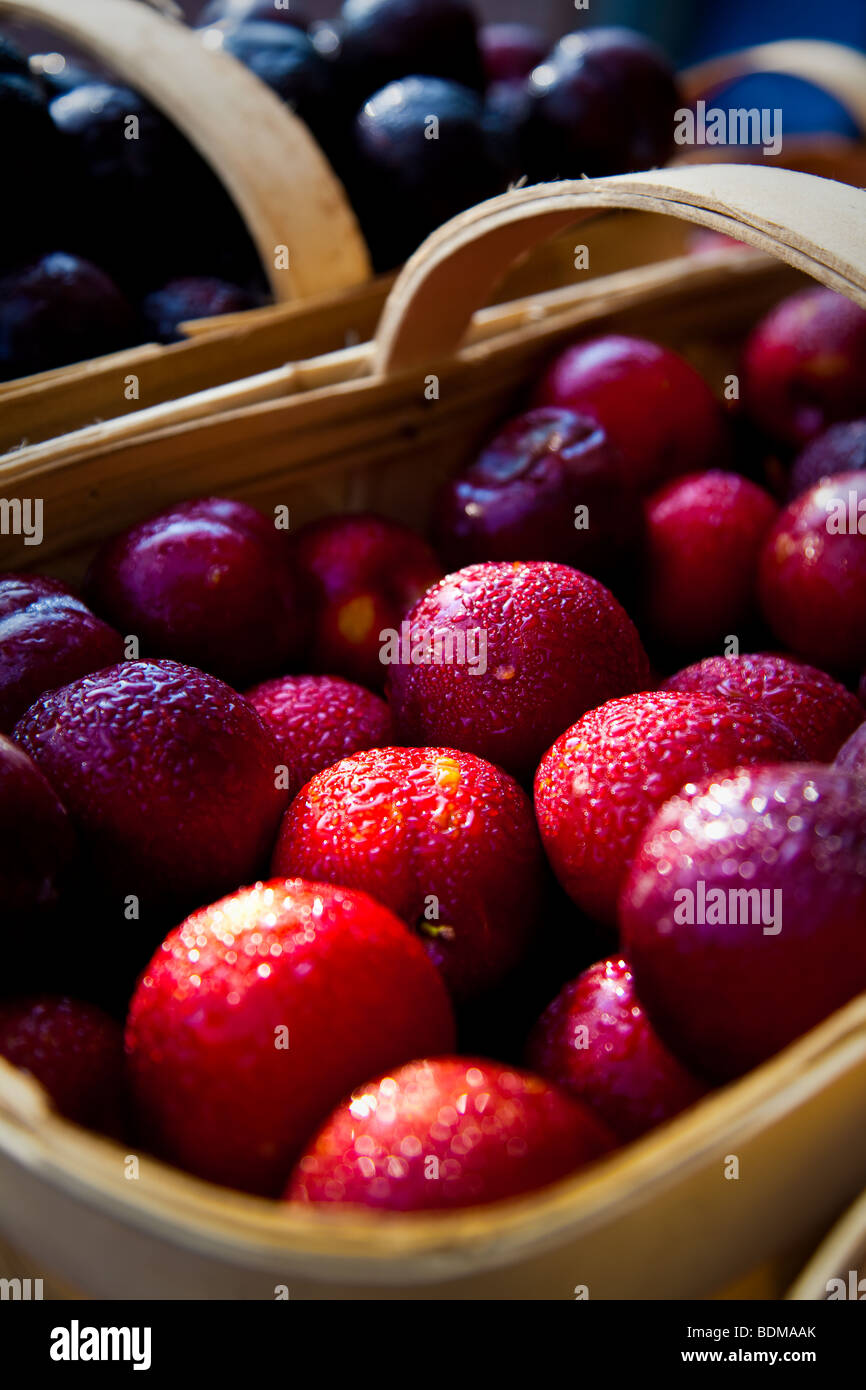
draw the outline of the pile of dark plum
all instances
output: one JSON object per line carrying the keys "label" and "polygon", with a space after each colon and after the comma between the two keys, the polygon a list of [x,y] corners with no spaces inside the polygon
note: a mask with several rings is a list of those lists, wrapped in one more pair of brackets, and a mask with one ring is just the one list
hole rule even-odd
{"label": "pile of dark plum", "polygon": [[[209,0],[197,21],[203,43],[231,52],[304,119],[345,185],[378,271],[394,269],[435,228],[461,210],[505,190],[511,182],[616,173],[663,164],[672,149],[677,90],[668,62],[652,43],[627,29],[598,29],[566,36],[548,54],[543,35],[523,24],[479,28],[468,0],[347,0],[335,22],[309,26],[296,8],[280,9],[270,0]],[[20,377],[146,341],[174,341],[183,320],[246,309],[267,300],[267,282],[244,225],[215,174],[172,125],[142,97],[103,74],[69,62],[53,75],[0,39],[0,140],[4,153],[4,190],[8,209],[0,235],[0,381]],[[127,138],[135,117],[138,138]]]}

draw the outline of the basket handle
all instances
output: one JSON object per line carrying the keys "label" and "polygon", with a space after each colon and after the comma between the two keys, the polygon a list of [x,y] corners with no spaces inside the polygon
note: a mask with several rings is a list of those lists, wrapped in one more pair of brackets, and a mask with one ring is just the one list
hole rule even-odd
{"label": "basket handle", "polygon": [[511,191],[458,215],[425,240],[398,276],[385,305],[375,336],[373,370],[378,374],[393,373],[445,358],[458,349],[474,312],[489,302],[492,292],[513,262],[542,242],[602,209],[625,208],[667,214],[729,234],[777,257],[866,307],[866,190],[816,176],[778,168],[732,164],[686,166],[604,178],[550,183]]}
{"label": "basket handle", "polygon": [[[341,185],[307,128],[271,90],[229,54],[208,50],[194,31],[136,0],[0,0],[0,13],[42,25],[69,38],[142,93],[176,125],[216,172],[245,220],[277,301],[311,297],[348,288],[369,279],[371,271],[367,248]],[[275,267],[275,247],[288,247],[288,269]]]}
{"label": "basket handle", "polygon": [[859,50],[824,40],[791,39],[762,44],[710,59],[679,73],[678,81],[686,105],[708,96],[739,77],[754,73],[775,73],[801,78],[814,84],[836,98],[847,110],[862,132],[866,132],[866,58]]}

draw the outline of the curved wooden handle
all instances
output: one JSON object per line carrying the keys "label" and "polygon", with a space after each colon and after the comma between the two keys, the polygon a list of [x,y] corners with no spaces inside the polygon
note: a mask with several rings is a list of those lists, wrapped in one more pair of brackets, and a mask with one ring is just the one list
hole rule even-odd
{"label": "curved wooden handle", "polygon": [[[136,0],[0,0],[0,12],[43,25],[72,39],[146,97],[174,123],[215,170],[246,222],[277,301],[332,293],[367,280],[372,272],[366,247],[344,191],[306,126],[264,84],[229,54],[207,50],[196,33]],[[276,269],[275,248],[285,245],[289,252],[287,269]]]}
{"label": "curved wooden handle", "polygon": [[724,232],[784,260],[866,307],[866,191],[823,178],[782,169],[733,164],[687,166],[591,180],[562,181],[512,191],[462,213],[434,233],[409,260],[390,291],[375,337],[374,370],[382,375],[447,357],[459,346],[474,312],[484,305],[511,264],[536,245],[603,208],[627,208],[667,214]]}
{"label": "curved wooden handle", "polygon": [[711,93],[731,81],[751,73],[774,73],[798,77],[813,83],[838,99],[857,123],[861,131],[866,132],[866,56],[854,49],[828,41],[793,39],[763,44],[716,57],[694,66],[679,75],[679,83],[686,101],[690,103]]}

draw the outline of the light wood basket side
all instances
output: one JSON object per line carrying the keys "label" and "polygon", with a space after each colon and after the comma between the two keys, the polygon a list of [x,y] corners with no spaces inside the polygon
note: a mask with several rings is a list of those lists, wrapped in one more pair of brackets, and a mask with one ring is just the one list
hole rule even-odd
{"label": "light wood basket side", "polygon": [[[270,89],[230,55],[207,49],[196,33],[136,0],[0,0],[0,14],[42,25],[69,38],[145,96],[170,119],[214,169],[243,216],[277,301],[323,294],[353,286],[369,278],[371,269],[366,246],[344,191],[325,156],[305,126]],[[275,248],[288,247],[288,268],[276,268]]]}
{"label": "light wood basket side", "polygon": [[592,180],[566,181],[511,191],[465,212],[434,233],[410,259],[392,288],[377,330],[374,363],[377,373],[394,373],[448,357],[459,347],[474,313],[485,303],[511,264],[540,243],[602,208],[628,208],[667,214],[723,232],[766,251],[866,307],[866,191],[837,182],[783,169],[730,164],[688,166]]}

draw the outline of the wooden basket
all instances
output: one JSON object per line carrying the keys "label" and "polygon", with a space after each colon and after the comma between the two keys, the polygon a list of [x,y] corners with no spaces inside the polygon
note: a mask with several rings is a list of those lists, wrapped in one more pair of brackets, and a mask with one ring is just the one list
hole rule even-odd
{"label": "wooden basket", "polygon": [[[371,505],[421,525],[431,482],[466,459],[553,350],[576,335],[605,329],[645,333],[681,349],[720,382],[755,314],[810,276],[866,306],[866,192],[799,173],[720,164],[523,189],[466,212],[433,235],[398,276],[373,343],[292,367],[272,400],[261,383],[238,383],[236,404],[219,415],[190,412],[125,439],[126,420],[12,455],[0,466],[2,495],[43,497],[46,541],[38,551],[2,536],[2,567],[32,566],[76,577],[95,541],[173,499],[201,492],[229,493],[268,505],[287,501],[295,524],[323,510]],[[276,1286],[287,1286],[292,1298],[571,1298],[584,1285],[592,1298],[675,1298],[707,1295],[819,1234],[863,1185],[866,1168],[866,996],[862,996],[759,1069],[603,1163],[547,1190],[500,1206],[437,1216],[400,1217],[296,1210],[221,1190],[142,1156],[138,1179],[127,1179],[123,1149],[59,1119],[29,1077],[0,1064],[0,1219],[24,1277],[54,1276],[64,1286],[111,1298],[273,1298]],[[601,208],[639,209],[732,233],[777,259],[731,256],[725,268],[683,285],[660,266],[651,280],[623,285],[590,305],[522,303],[470,318],[516,255]],[[726,1180],[724,1166],[732,1153],[740,1159],[739,1181]],[[426,400],[425,385],[437,376],[439,400]]]}
{"label": "wooden basket", "polygon": [[[271,92],[230,56],[205,49],[195,34],[134,0],[78,0],[70,7],[53,0],[0,0],[0,11],[48,25],[71,38],[135,86],[179,126],[223,180],[245,218],[271,280],[275,305],[186,325],[190,340],[167,346],[149,344],[0,385],[0,453],[191,394],[211,391],[209,409],[219,410],[232,382],[370,338],[394,276],[371,277],[367,252],[341,186],[306,129]],[[603,215],[587,236],[592,248],[588,267],[576,270],[572,238],[560,236],[537,248],[502,283],[498,294],[504,302],[559,287],[579,304],[598,293],[600,277],[678,257],[677,278],[695,275],[698,289],[705,269],[688,256],[687,234],[680,223],[636,212]],[[866,58],[853,50],[831,43],[791,40],[740,51],[680,74],[687,102],[745,71],[785,71],[808,78],[837,97],[866,132]],[[854,142],[793,141],[786,145],[780,163],[860,184],[866,181],[865,147]],[[291,247],[289,270],[275,270],[273,250],[279,243]],[[130,375],[138,379],[138,394],[130,399],[125,388]],[[726,152],[732,158],[755,157],[742,149]]]}

